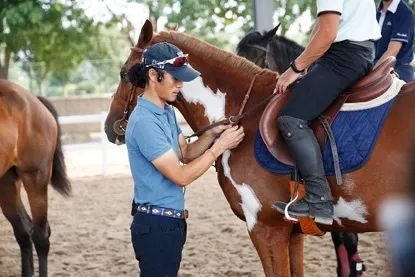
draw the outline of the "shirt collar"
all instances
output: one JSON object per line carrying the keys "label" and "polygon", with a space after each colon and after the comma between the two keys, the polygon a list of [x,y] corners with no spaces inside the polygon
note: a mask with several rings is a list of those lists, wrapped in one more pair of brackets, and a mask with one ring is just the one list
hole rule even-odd
{"label": "shirt collar", "polygon": [[[395,13],[399,4],[401,0],[392,0],[392,2],[389,6],[387,10],[388,11],[393,12],[391,13]],[[381,11],[383,6],[383,2],[381,0],[378,7],[378,11],[380,12]]]}
{"label": "shirt collar", "polygon": [[144,107],[151,111],[151,112],[161,115],[166,113],[166,110],[170,109],[169,105],[167,104],[166,103],[164,109],[160,107],[151,101],[147,99],[143,96],[141,96],[138,101],[139,101],[139,105]]}

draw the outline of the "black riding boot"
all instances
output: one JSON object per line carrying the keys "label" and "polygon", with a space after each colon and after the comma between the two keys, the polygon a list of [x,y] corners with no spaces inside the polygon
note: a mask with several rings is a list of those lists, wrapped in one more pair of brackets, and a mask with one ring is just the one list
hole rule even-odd
{"label": "black riding boot", "polygon": [[[278,118],[278,125],[281,132],[295,161],[297,167],[305,183],[305,188],[306,194],[304,199],[298,201],[289,206],[288,210],[289,214],[297,217],[302,216],[312,217],[319,223],[331,225],[333,220],[333,201],[330,188],[326,178],[320,148],[316,139],[307,121],[289,116],[282,116]],[[279,212],[283,213],[287,203],[278,201],[273,205]]]}

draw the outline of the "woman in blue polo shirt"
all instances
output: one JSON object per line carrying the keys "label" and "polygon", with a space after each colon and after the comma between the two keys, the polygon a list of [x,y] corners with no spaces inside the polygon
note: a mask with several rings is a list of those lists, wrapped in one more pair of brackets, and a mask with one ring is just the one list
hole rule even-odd
{"label": "woman in blue polo shirt", "polygon": [[375,60],[377,61],[375,66],[381,64],[383,60],[390,56],[396,57],[396,62],[395,69],[401,79],[407,82],[412,81],[414,72],[412,67],[410,64],[414,57],[412,48],[414,36],[414,17],[411,8],[404,1],[398,0],[383,0],[379,5],[377,12],[377,19],[382,30],[382,36],[376,43],[376,56]]}
{"label": "woman in blue polo shirt", "polygon": [[182,87],[183,82],[188,82],[199,76],[199,72],[188,66],[186,56],[174,45],[167,43],[157,43],[145,50],[142,63],[134,65],[127,74],[132,85],[144,88],[143,95],[137,100],[137,104],[129,119],[126,134],[126,142],[131,170],[134,181],[134,201],[137,206],[133,221],[131,225],[131,236],[136,258],[139,262],[140,276],[149,277],[177,276],[181,260],[183,247],[186,237],[186,212],[184,208],[184,187],[192,182],[208,170],[211,165],[225,150],[234,148],[242,141],[244,134],[242,127],[225,125],[219,126],[205,132],[197,141],[187,144],[177,123],[173,108],[167,103],[175,101]]}

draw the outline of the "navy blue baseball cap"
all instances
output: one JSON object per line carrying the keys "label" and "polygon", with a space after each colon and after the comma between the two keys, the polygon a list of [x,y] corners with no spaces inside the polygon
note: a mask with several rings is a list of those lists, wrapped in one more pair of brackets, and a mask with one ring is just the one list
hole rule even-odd
{"label": "navy blue baseball cap", "polygon": [[174,77],[180,81],[187,82],[191,81],[200,75],[200,73],[191,67],[188,63],[187,55],[184,54],[179,48],[172,44],[165,42],[154,44],[145,50],[143,56],[143,62],[146,67],[152,67],[161,69],[166,71]]}

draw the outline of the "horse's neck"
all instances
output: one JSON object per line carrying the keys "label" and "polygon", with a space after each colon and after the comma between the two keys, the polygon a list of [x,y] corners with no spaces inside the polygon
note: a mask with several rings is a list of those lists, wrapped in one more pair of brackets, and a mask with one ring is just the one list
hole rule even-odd
{"label": "horse's neck", "polygon": [[271,57],[280,73],[288,68],[291,61],[292,61],[298,57],[304,49],[303,47],[292,41],[284,37],[275,37],[269,44],[269,46]]}
{"label": "horse's neck", "polygon": [[[189,102],[198,102],[193,99],[189,101],[189,98],[200,97],[209,97],[213,102],[221,100],[221,95],[226,95],[226,101],[223,115],[234,114],[242,102],[246,92],[252,79],[256,74],[260,74],[262,69],[250,62],[229,52],[220,49],[191,36],[182,33],[161,31],[158,35],[157,40],[170,42],[178,47],[188,54],[191,64],[200,72],[203,79],[203,83],[209,87],[214,96],[199,95],[205,93],[195,89],[191,89],[191,95],[184,96]],[[269,78],[276,79],[272,72],[269,72]],[[219,118],[209,118],[209,122],[210,120]],[[212,109],[217,109],[217,107],[212,107]]]}

